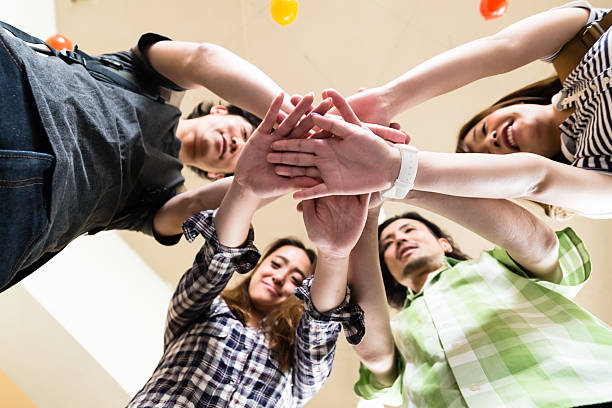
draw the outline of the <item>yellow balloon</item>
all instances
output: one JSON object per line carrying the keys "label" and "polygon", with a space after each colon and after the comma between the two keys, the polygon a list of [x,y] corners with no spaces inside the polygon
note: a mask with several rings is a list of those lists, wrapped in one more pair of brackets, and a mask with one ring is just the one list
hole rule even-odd
{"label": "yellow balloon", "polygon": [[298,0],[271,0],[270,5],[270,10],[272,18],[280,25],[285,26],[293,22],[297,16],[298,6]]}

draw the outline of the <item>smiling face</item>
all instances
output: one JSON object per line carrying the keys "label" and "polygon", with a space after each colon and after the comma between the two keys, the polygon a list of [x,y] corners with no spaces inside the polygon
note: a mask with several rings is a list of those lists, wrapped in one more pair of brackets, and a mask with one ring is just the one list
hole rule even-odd
{"label": "smiling face", "polygon": [[412,283],[418,276],[422,277],[437,270],[443,265],[442,260],[445,253],[452,251],[452,247],[446,239],[436,237],[426,225],[419,221],[407,218],[401,218],[392,222],[383,229],[380,235],[379,249],[383,255],[384,261],[389,271],[396,281],[407,287],[413,287]]}
{"label": "smiling face", "polygon": [[257,268],[253,273],[249,282],[248,291],[252,303],[257,312],[263,317],[267,315],[292,295],[294,289],[301,285],[303,280],[309,275],[311,267],[311,263],[309,258],[305,251],[294,246],[286,245],[277,249],[260,262]]}
{"label": "smiling face", "polygon": [[181,141],[181,159],[185,164],[192,165],[210,173],[222,175],[233,172],[239,156],[246,141],[254,130],[253,126],[242,116],[229,114],[224,106],[218,105],[212,107],[209,115],[202,116],[197,118],[182,120],[177,131],[177,136]]}
{"label": "smiling face", "polygon": [[548,157],[553,157],[561,151],[560,140],[559,119],[551,105],[525,104],[515,104],[493,111],[468,131],[464,139],[463,144],[468,152],[479,153],[506,154],[520,152],[528,152]]}

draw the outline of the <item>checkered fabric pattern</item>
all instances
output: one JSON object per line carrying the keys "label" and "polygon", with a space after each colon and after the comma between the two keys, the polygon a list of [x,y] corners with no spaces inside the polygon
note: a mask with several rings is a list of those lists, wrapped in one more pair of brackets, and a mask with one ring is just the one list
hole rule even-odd
{"label": "checkered fabric pattern", "polygon": [[[184,274],[171,301],[168,315],[164,353],[151,378],[130,402],[128,407],[253,407],[301,407],[318,391],[330,374],[338,335],[349,304],[345,302],[329,314],[339,314],[325,321],[312,316],[305,308],[296,333],[296,350],[292,369],[285,373],[270,354],[265,336],[255,328],[244,326],[233,314],[219,295],[234,272],[245,273],[253,269],[259,258],[259,253],[253,245],[253,231],[249,232],[247,243],[241,248],[228,248],[219,244],[214,227],[214,211],[207,211],[195,215],[184,223],[184,233],[191,242],[200,233],[206,240],[191,269]],[[309,301],[309,289],[307,281],[301,292]]]}
{"label": "checkered fabric pattern", "polygon": [[559,265],[564,276],[559,284],[530,279],[522,268],[501,248],[482,253],[478,260],[462,261],[447,259],[448,267],[431,278],[420,293],[408,293],[404,309],[392,319],[392,329],[402,362],[400,376],[393,386],[383,390],[376,389],[370,385],[368,370],[362,367],[355,391],[367,399],[379,398],[389,404],[411,407],[570,407],[612,401],[612,329],[566,297],[569,292],[576,292],[590,275],[590,259],[581,241],[570,228],[557,233],[560,243]]}

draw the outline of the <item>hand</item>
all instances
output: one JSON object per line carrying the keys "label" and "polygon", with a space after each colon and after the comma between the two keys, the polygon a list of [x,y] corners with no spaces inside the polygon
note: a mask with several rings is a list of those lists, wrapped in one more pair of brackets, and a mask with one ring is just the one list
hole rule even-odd
{"label": "hand", "polygon": [[337,257],[347,257],[357,242],[364,227],[368,209],[369,194],[341,196],[329,196],[301,202],[304,222],[309,238],[321,253]]}
{"label": "hand", "polygon": [[[401,130],[399,123],[392,123],[388,126],[384,126],[376,123],[362,123],[362,126],[365,126],[378,136],[391,143],[400,143],[405,144],[409,143],[410,138],[406,133]],[[317,138],[327,138],[332,136],[330,132],[320,129],[316,132],[312,130],[313,126],[310,114],[301,121],[294,129],[289,136],[289,138],[306,138],[310,137]],[[326,97],[317,107],[312,107],[305,113],[316,113],[320,115],[325,115],[331,108],[336,116],[338,113],[337,109],[333,107],[332,97]],[[291,98],[291,102],[295,107],[303,97],[294,94]],[[333,90],[327,90],[322,94],[327,95]],[[280,120],[285,117],[279,117]]]}
{"label": "hand", "polygon": [[[389,103],[387,102],[382,88],[372,88],[368,89],[361,89],[356,93],[347,98],[347,101],[356,115],[361,121],[385,126],[389,126],[392,118],[392,115]],[[323,91],[323,97],[327,98],[330,90]]]}
{"label": "hand", "polygon": [[340,94],[334,91],[328,91],[344,120],[326,116],[310,115],[314,125],[332,133],[335,137],[327,139],[297,139],[276,141],[271,148],[277,152],[268,154],[267,161],[278,164],[274,170],[281,176],[319,178],[323,182],[294,194],[294,198],[304,200],[334,194],[360,194],[388,189],[397,176],[401,160],[398,151],[368,129],[362,126],[346,101]]}
{"label": "hand", "polygon": [[290,114],[282,120],[277,130],[273,132],[273,126],[279,114],[280,108],[283,102],[283,95],[281,94],[274,99],[262,122],[253,133],[247,142],[236,165],[234,179],[236,183],[261,198],[266,198],[279,196],[300,188],[316,185],[317,182],[308,177],[287,178],[276,174],[273,165],[266,161],[266,155],[271,152],[270,144],[285,137],[291,132],[298,121],[309,108],[314,98],[312,94],[306,95]]}

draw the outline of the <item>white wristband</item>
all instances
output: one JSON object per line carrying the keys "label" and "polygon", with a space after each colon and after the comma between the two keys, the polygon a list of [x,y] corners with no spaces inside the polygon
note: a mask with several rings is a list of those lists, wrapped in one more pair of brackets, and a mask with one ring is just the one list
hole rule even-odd
{"label": "white wristband", "polygon": [[394,146],[400,150],[401,158],[401,165],[399,174],[392,187],[383,193],[383,198],[399,199],[403,199],[413,187],[417,172],[418,164],[418,149],[412,146],[404,144],[395,144]]}

